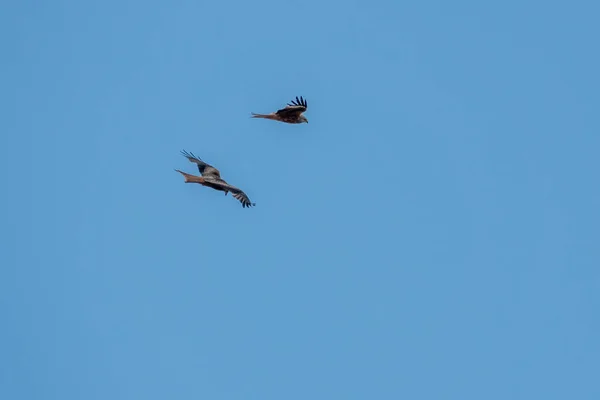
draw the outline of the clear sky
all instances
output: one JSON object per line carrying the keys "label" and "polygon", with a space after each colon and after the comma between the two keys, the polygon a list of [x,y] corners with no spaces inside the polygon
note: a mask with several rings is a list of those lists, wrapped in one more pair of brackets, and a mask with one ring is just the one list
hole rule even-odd
{"label": "clear sky", "polygon": [[[346,399],[440,399],[463,400],[600,399],[600,162],[598,1],[315,1],[53,1],[6,1],[0,6],[2,203],[0,270],[0,398],[9,400],[254,399],[267,400]],[[185,148],[220,169],[225,180],[243,189],[257,206],[246,210],[229,195],[185,182],[174,169],[198,172],[179,152]],[[291,125],[249,118],[251,112],[272,112],[301,94],[308,100],[308,124]]]}

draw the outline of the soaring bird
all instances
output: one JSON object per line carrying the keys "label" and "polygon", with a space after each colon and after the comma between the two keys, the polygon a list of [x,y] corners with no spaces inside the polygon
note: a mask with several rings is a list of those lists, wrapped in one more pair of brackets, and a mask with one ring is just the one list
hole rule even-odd
{"label": "soaring bird", "polygon": [[255,203],[251,203],[248,197],[242,190],[227,183],[225,180],[221,179],[219,170],[203,161],[194,155],[184,150],[180,152],[191,162],[197,164],[199,172],[203,176],[197,176],[186,173],[176,169],[175,170],[184,176],[185,183],[196,183],[224,192],[226,196],[230,191],[234,198],[241,202],[243,208],[248,207],[255,206]]}
{"label": "soaring bird", "polygon": [[301,97],[299,99],[296,95],[296,100],[288,103],[286,107],[275,112],[268,114],[260,114],[252,113],[252,118],[262,118],[274,120],[282,122],[296,124],[306,122],[304,123],[308,123],[307,118],[303,114],[307,109],[307,104],[306,100]]}

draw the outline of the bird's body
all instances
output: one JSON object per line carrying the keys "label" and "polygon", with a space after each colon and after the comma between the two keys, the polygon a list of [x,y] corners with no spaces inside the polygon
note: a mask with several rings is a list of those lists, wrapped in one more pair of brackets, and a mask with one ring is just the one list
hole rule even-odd
{"label": "bird's body", "polygon": [[189,161],[198,165],[198,169],[202,176],[192,175],[176,169],[177,172],[181,173],[184,177],[185,183],[197,183],[216,190],[225,192],[226,196],[230,191],[233,197],[240,201],[243,207],[255,206],[255,203],[251,203],[247,195],[243,191],[236,187],[229,184],[221,178],[219,170],[204,162],[193,154],[182,151],[182,153]]}
{"label": "bird's body", "polygon": [[307,101],[301,97],[300,98],[296,97],[296,100],[291,102],[286,107],[279,110],[275,112],[268,114],[262,114],[252,113],[252,118],[260,118],[274,120],[286,123],[295,124],[304,123],[308,123],[307,118],[303,114],[307,109]]}

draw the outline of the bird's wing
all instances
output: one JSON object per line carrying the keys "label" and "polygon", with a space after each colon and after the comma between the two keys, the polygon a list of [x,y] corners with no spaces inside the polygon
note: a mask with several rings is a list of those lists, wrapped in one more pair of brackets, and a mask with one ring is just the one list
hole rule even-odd
{"label": "bird's wing", "polygon": [[209,164],[206,163],[199,158],[194,155],[191,152],[189,153],[184,150],[180,151],[189,161],[194,163],[198,165],[198,169],[202,176],[214,176],[220,178],[220,174],[219,170]]}
{"label": "bird's wing", "polygon": [[221,179],[210,179],[209,182],[212,185],[217,186],[230,192],[231,192],[233,197],[242,203],[242,207],[248,207],[255,206],[255,203],[252,203],[246,194],[240,189],[227,183],[227,182]]}
{"label": "bird's wing", "polygon": [[294,100],[290,103],[284,108],[277,111],[276,114],[283,116],[288,116],[294,114],[299,115],[307,110],[307,103],[305,99],[301,95],[299,99],[297,96],[295,102]]}

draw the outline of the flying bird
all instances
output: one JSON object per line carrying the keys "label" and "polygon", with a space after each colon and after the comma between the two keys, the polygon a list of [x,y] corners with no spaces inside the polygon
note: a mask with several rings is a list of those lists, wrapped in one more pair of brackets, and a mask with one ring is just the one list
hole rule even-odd
{"label": "flying bird", "polygon": [[252,118],[261,118],[274,120],[287,123],[295,124],[304,123],[308,123],[307,118],[303,114],[307,109],[307,104],[306,100],[302,98],[301,95],[299,99],[296,95],[296,100],[288,103],[286,107],[278,110],[278,111],[268,114],[262,114],[252,113]]}
{"label": "flying bird", "polygon": [[197,176],[175,169],[178,172],[184,176],[185,183],[197,183],[212,188],[216,190],[225,192],[225,197],[230,191],[234,198],[241,202],[243,208],[257,205],[251,202],[245,193],[240,189],[229,184],[221,178],[219,170],[203,161],[194,155],[184,150],[180,152],[191,162],[197,164],[201,176]]}

